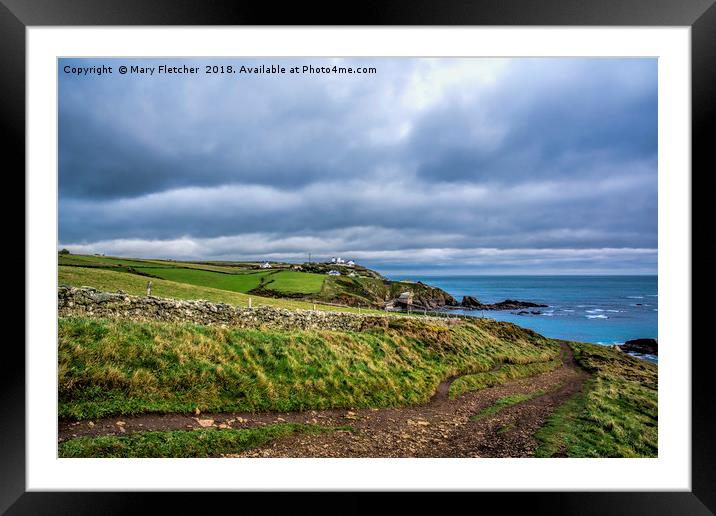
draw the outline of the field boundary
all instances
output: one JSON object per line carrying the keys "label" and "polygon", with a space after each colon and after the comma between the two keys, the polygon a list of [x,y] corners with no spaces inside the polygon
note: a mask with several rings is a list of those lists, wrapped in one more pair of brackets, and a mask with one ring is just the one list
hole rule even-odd
{"label": "field boundary", "polygon": [[[363,331],[370,328],[387,327],[390,320],[410,318],[414,320],[415,316],[390,313],[376,315],[322,310],[291,309],[263,306],[252,308],[199,300],[180,300],[147,296],[136,296],[123,293],[103,292],[90,287],[74,287],[62,285],[58,289],[58,316],[63,317],[97,317],[141,321],[183,322],[207,325],[215,324],[243,328],[259,328],[266,327],[289,330]],[[423,316],[422,320],[438,326],[449,327],[458,322],[458,318]]]}

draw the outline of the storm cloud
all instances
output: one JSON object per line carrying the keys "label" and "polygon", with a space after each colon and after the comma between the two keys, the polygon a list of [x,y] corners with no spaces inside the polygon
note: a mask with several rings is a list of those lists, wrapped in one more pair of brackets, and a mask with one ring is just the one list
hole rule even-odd
{"label": "storm cloud", "polygon": [[[354,59],[110,60],[60,59],[59,90],[59,245],[76,252],[172,258],[305,260],[309,252],[317,259],[343,254],[384,270],[541,273],[656,273],[657,248],[657,63],[655,59]],[[300,66],[304,64],[376,67],[376,74],[126,75],[77,76],[61,72],[64,66],[216,64]]]}

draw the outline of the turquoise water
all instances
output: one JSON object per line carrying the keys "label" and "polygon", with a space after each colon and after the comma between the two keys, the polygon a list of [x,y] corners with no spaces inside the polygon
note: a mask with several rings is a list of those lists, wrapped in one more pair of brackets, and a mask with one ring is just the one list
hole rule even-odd
{"label": "turquoise water", "polygon": [[512,322],[524,327],[532,329],[548,337],[602,344],[619,344],[634,338],[658,338],[658,291],[657,276],[413,276],[395,276],[390,279],[408,279],[439,287],[448,292],[460,301],[464,295],[473,295],[485,304],[510,299],[547,304],[549,308],[536,308],[542,313],[538,314],[519,315],[516,311],[454,311],[470,315],[491,317],[498,320]]}

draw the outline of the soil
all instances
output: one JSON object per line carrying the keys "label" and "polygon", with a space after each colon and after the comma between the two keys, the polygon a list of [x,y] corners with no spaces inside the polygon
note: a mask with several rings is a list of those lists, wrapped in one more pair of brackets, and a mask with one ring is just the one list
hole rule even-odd
{"label": "soil", "polygon": [[[229,457],[531,457],[539,444],[533,436],[558,406],[579,392],[588,375],[576,363],[570,348],[562,343],[564,365],[557,370],[532,377],[511,381],[503,385],[463,394],[456,399],[449,399],[448,392],[452,379],[442,382],[429,402],[423,405],[395,408],[349,410],[339,409],[284,413],[154,414],[121,417],[90,422],[59,421],[59,442],[81,436],[118,435],[146,431],[186,430],[204,427],[231,428],[247,428],[284,422],[318,424],[322,426],[351,426],[353,431],[343,430],[315,435],[295,434]],[[532,394],[538,391],[545,393],[530,400],[507,407],[495,414],[472,420],[472,416],[491,406],[500,398],[517,394]]]}

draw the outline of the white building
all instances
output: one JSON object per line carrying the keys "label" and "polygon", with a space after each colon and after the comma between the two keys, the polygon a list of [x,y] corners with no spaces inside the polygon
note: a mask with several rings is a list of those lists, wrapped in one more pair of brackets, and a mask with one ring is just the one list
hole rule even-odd
{"label": "white building", "polygon": [[352,260],[350,260],[345,264],[351,267],[353,267],[355,264],[356,263]]}
{"label": "white building", "polygon": [[271,268],[271,265],[267,262],[266,262],[260,266],[262,267],[260,268],[266,269]]}
{"label": "white building", "polygon": [[338,271],[336,270],[332,270],[327,273],[327,274],[333,276],[339,276],[342,274]]}

